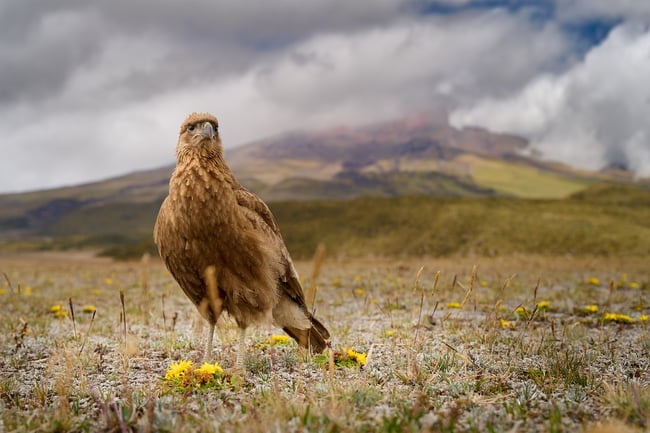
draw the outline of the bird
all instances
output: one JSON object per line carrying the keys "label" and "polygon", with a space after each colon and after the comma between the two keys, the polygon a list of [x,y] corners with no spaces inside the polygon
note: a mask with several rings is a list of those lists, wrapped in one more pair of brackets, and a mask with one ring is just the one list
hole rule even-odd
{"label": "bird", "polygon": [[269,208],[260,198],[240,184],[225,161],[217,118],[212,113],[190,113],[181,125],[176,150],[176,165],[169,182],[169,191],[162,203],[154,227],[153,234],[160,256],[170,273],[210,326],[203,359],[212,355],[214,332],[217,321],[224,311],[234,319],[239,328],[239,346],[236,357],[236,365],[242,367],[245,347],[246,330],[251,325],[271,322],[281,328],[301,346],[315,353],[322,353],[329,344],[330,333],[324,325],[309,311],[299,277],[283,239],[277,222]]}

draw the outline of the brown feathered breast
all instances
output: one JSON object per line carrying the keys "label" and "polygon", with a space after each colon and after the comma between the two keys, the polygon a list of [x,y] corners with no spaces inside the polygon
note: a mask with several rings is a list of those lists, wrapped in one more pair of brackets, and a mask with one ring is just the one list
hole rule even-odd
{"label": "brown feathered breast", "polygon": [[[271,319],[302,345],[320,353],[325,347],[330,332],[307,310],[303,291],[274,217],[264,202],[239,184],[225,162],[216,117],[205,113],[192,113],[181,126],[177,148],[177,166],[171,178],[169,192],[160,209],[154,230],[154,238],[164,262],[185,293],[209,322],[214,326],[222,310],[227,311],[243,329],[253,323]],[[217,302],[206,302],[209,296],[205,270],[212,266],[216,270]]]}

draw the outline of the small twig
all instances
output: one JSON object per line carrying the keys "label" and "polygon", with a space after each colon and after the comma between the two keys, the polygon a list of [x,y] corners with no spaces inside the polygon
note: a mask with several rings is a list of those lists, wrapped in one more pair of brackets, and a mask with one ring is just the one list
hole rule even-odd
{"label": "small twig", "polygon": [[110,422],[110,415],[108,407],[104,401],[102,399],[99,394],[99,391],[95,388],[91,388],[90,393],[93,398],[94,399],[96,404],[99,408],[104,416],[105,418],[107,428],[108,427]]}
{"label": "small twig", "polygon": [[161,297],[162,306],[162,310],[163,326],[165,332],[167,332],[166,320],[165,307],[165,296],[167,296],[163,293]]}
{"label": "small twig", "polygon": [[512,274],[510,277],[505,280],[499,293],[498,296],[499,299],[502,300],[505,291],[509,286],[512,282],[513,279],[517,276],[516,274]]}
{"label": "small twig", "polygon": [[436,292],[439,281],[441,275],[441,271],[439,269],[434,276],[434,281],[430,295],[431,297]]}
{"label": "small twig", "polygon": [[[421,290],[419,308],[415,334],[415,344],[417,345],[419,333],[419,329],[421,325],[421,320],[424,302],[425,294],[425,290],[423,289]],[[419,285],[420,277],[424,267],[420,267],[420,268],[417,274],[414,286],[414,291],[418,289]]]}
{"label": "small twig", "polygon": [[127,340],[127,326],[126,319],[125,304],[125,300],[124,293],[123,289],[120,289],[120,300],[122,309],[121,316],[122,321],[123,325],[123,330],[124,346],[126,352]]}
{"label": "small twig", "polygon": [[534,295],[533,302],[536,306],[537,305],[537,301],[536,303],[538,291],[540,285],[541,277],[538,277],[535,288],[534,289]]}
{"label": "small twig", "polygon": [[319,243],[316,250],[314,255],[313,260],[312,270],[310,278],[310,284],[306,292],[306,304],[311,307],[312,312],[315,312],[315,307],[316,297],[318,289],[316,282],[321,270],[325,257],[325,247],[323,243]]}
{"label": "small twig", "polygon": [[113,412],[117,418],[121,433],[128,433],[128,430],[124,421],[123,417],[115,400],[114,400],[109,403],[109,407]]}
{"label": "small twig", "polygon": [[91,330],[93,325],[95,316],[96,315],[96,311],[95,309],[92,313],[91,320],[88,329],[86,333],[79,352],[80,356],[82,353],[84,348]]}
{"label": "small twig", "polygon": [[13,293],[14,289],[8,276],[4,271],[3,273],[2,273],[8,285],[9,288]]}
{"label": "small twig", "polygon": [[15,351],[16,351],[23,346],[24,339],[27,334],[28,330],[28,322],[25,322],[22,318],[18,320],[22,323],[22,327],[19,333],[14,336],[15,346]]}
{"label": "small twig", "polygon": [[70,296],[69,300],[69,304],[71,315],[72,322],[73,326],[73,335],[75,340],[77,339],[76,328],[76,322],[74,313],[74,309],[72,299]]}
{"label": "small twig", "polygon": [[462,302],[461,303],[461,308],[463,308],[466,303],[469,299],[472,293],[474,288],[474,284],[476,279],[477,267],[475,264],[472,270],[470,281],[470,285]]}
{"label": "small twig", "polygon": [[442,341],[443,344],[464,359],[469,360],[476,368],[481,369],[481,368],[476,362],[473,356],[469,353],[466,355],[460,352],[452,346],[444,341]]}

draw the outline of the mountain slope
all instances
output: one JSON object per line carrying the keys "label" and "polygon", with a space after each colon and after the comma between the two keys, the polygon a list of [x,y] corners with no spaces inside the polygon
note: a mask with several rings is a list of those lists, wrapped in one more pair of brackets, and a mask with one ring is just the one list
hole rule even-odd
{"label": "mountain slope", "polygon": [[[226,151],[226,159],[240,181],[268,201],[350,199],[363,196],[390,197],[413,195],[460,197],[508,196],[536,198],[561,198],[582,190],[593,183],[604,181],[628,182],[632,179],[624,173],[608,174],[577,171],[565,166],[544,162],[522,155],[527,143],[520,138],[473,128],[459,130],[438,119],[420,117],[362,127],[348,128],[341,127],[317,132],[292,132]],[[128,240],[149,234],[157,208],[167,192],[172,165],[158,169],[139,172],[99,182],[63,188],[19,194],[0,195],[0,240],[82,235],[107,236]]]}

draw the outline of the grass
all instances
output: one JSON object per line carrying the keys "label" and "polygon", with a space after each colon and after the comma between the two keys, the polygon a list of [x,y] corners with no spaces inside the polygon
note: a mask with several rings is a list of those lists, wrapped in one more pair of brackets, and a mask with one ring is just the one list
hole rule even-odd
{"label": "grass", "polygon": [[[252,431],[388,432],[581,431],[609,421],[636,431],[650,428],[650,324],[639,319],[650,311],[650,273],[647,256],[620,258],[521,255],[508,257],[325,260],[314,283],[317,287],[316,312],[333,334],[332,347],[340,361],[312,357],[294,344],[270,336],[281,331],[262,327],[248,333],[243,375],[233,371],[237,344],[237,328],[229,319],[220,324],[213,360],[223,367],[225,376],[209,386],[170,385],[164,378],[173,363],[188,359],[201,366],[204,323],[158,260],[121,263],[82,254],[0,255],[0,292],[4,320],[0,322],[0,425],[3,431]],[[636,319],[631,323],[602,320],[607,313],[623,314]],[[312,275],[310,262],[299,262],[301,275]],[[349,362],[349,355],[362,357],[365,364]],[[596,312],[585,311],[586,305],[598,305]],[[57,305],[68,315],[56,315]]]}
{"label": "grass", "polygon": [[[428,196],[368,197],[342,201],[307,201],[271,202],[270,206],[279,223],[288,246],[295,258],[309,258],[319,244],[323,244],[331,256],[363,257],[370,251],[376,256],[391,257],[447,256],[536,254],[559,255],[569,254],[610,256],[617,255],[644,255],[650,251],[650,190],[644,185],[609,185],[594,185],[566,199],[541,200],[501,197],[434,197]],[[84,248],[100,249],[104,255],[119,258],[138,258],[145,252],[156,254],[151,233],[160,202],[118,203],[85,207],[74,210],[41,227],[32,237],[22,236],[0,243],[2,250],[66,250]],[[398,184],[418,183],[422,179],[403,173],[394,177]],[[7,229],[0,220],[0,231]],[[440,182],[446,182],[445,178],[438,176]]]}
{"label": "grass", "polygon": [[595,181],[591,180],[581,179],[574,176],[561,175],[545,170],[538,169],[529,165],[493,159],[484,158],[476,155],[466,154],[458,158],[461,163],[468,164],[471,168],[471,173],[477,184],[493,189],[501,193],[518,197],[533,198],[565,198],[584,189]]}

